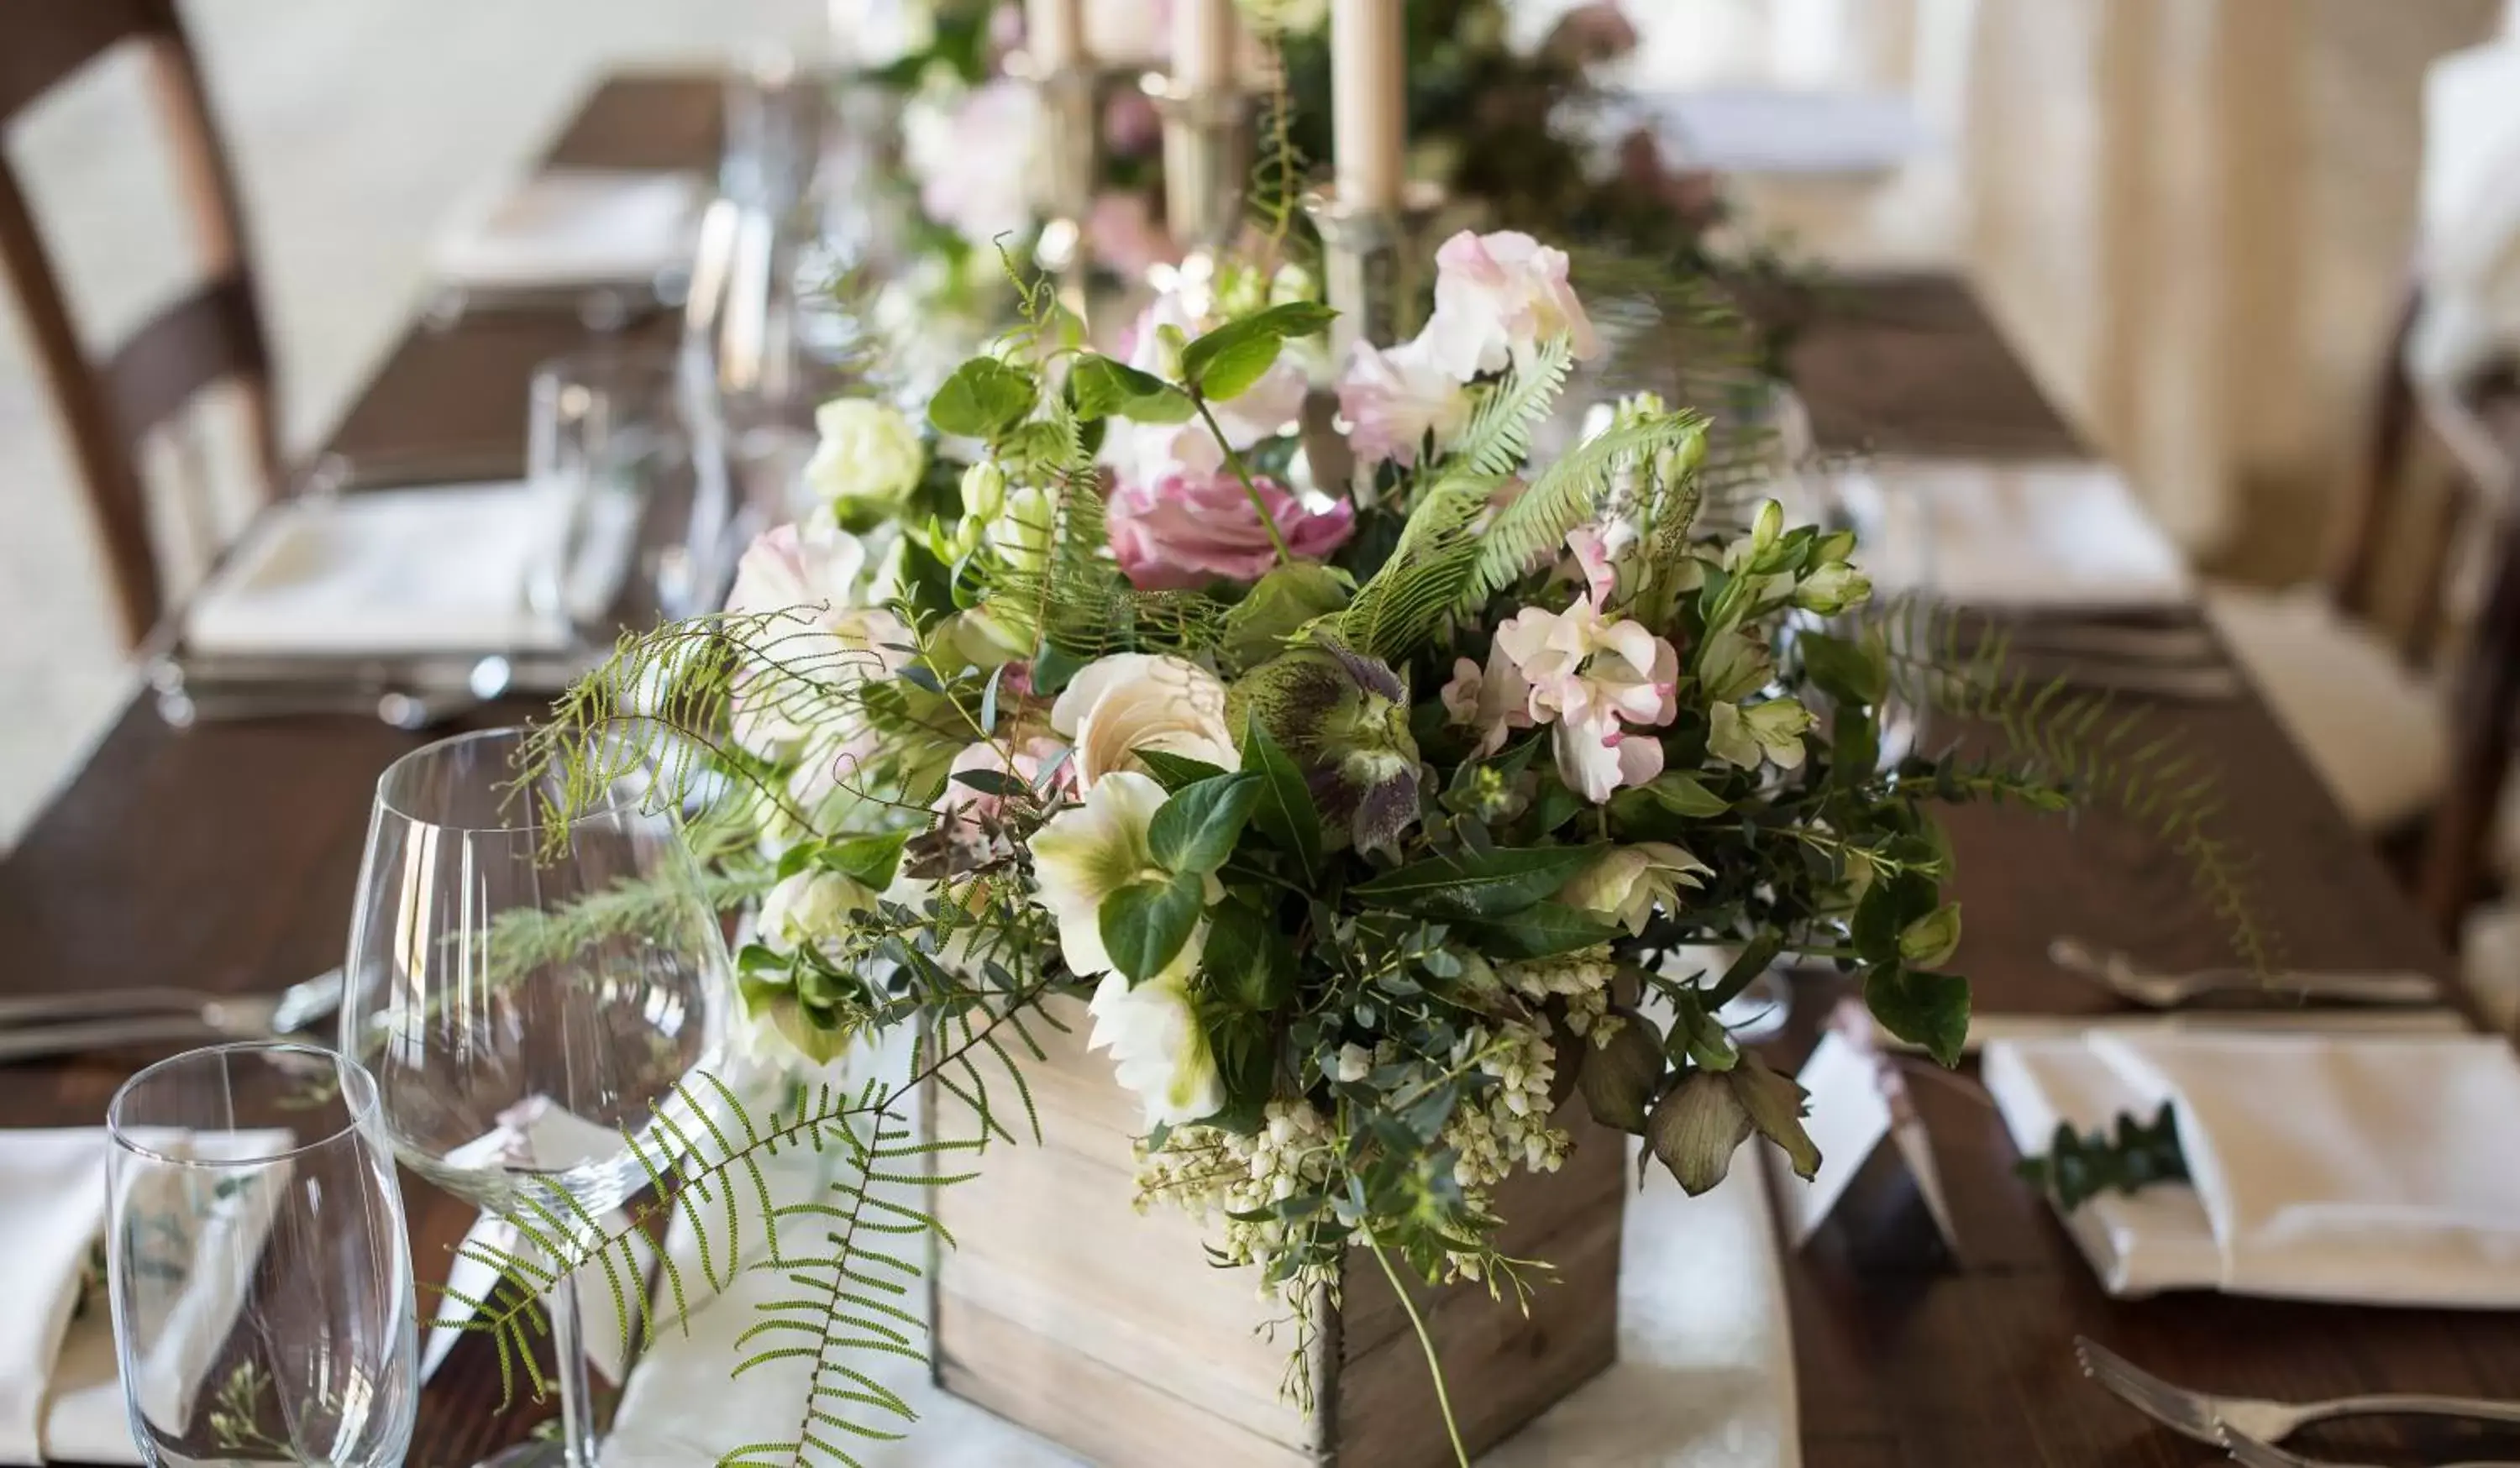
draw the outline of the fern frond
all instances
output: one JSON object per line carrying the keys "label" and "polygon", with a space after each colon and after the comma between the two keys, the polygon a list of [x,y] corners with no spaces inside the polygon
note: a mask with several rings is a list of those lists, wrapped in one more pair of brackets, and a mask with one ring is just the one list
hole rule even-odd
{"label": "fern frond", "polygon": [[1517,367],[1480,401],[1471,418],[1450,445],[1450,453],[1475,472],[1501,480],[1520,467],[1529,456],[1531,435],[1557,403],[1572,367],[1572,343],[1567,337],[1556,337],[1544,344],[1532,361]]}
{"label": "fern frond", "polygon": [[1619,471],[1665,453],[1681,450],[1704,435],[1706,421],[1694,412],[1648,416],[1607,428],[1552,464],[1526,491],[1506,507],[1482,535],[1474,580],[1458,601],[1455,611],[1470,610],[1517,578],[1537,559],[1559,549],[1568,533],[1588,518],[1610,491]]}

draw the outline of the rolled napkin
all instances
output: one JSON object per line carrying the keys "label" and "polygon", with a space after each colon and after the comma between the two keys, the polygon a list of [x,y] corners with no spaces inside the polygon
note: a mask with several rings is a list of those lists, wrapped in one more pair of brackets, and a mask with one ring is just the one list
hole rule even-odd
{"label": "rolled napkin", "polygon": [[1984,1079],[2023,1154],[2046,1153],[2060,1121],[2083,1133],[2112,1128],[2118,1114],[2148,1117],[2168,1101],[2192,1180],[2092,1198],[2066,1220],[2111,1294],[2136,1297],[2178,1288],[2367,1304],[2491,1309],[2520,1307],[2520,1173],[2510,1168],[2512,1117],[2520,1117],[2520,1063],[2501,1038],[2409,1038],[2115,1032],[2059,1040],[1996,1042],[1985,1050]]}
{"label": "rolled napkin", "polygon": [[580,285],[642,284],[690,260],[706,190],[697,174],[555,168],[484,198],[460,213],[436,245],[436,268],[447,281],[475,288],[512,289]]}

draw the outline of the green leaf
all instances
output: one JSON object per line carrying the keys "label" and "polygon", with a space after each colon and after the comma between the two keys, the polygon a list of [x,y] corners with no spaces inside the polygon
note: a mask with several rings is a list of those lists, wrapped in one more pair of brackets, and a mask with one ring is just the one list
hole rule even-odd
{"label": "green leaf", "polygon": [[1029,787],[1021,778],[1004,771],[980,769],[956,773],[952,778],[954,781],[984,794],[1001,798],[1016,796],[1026,793]]}
{"label": "green leaf", "polygon": [[1620,925],[1558,903],[1544,901],[1503,917],[1467,923],[1466,930],[1476,936],[1478,951],[1489,956],[1518,958],[1535,958],[1583,950],[1610,942],[1624,931]]}
{"label": "green leaf", "polygon": [[1252,814],[1253,821],[1272,843],[1295,859],[1307,883],[1317,881],[1323,870],[1323,837],[1318,808],[1308,785],[1290,754],[1270,734],[1255,710],[1247,719],[1242,750],[1245,765],[1261,778],[1260,798]]}
{"label": "green leaf", "polygon": [[1911,873],[1891,879],[1875,879],[1866,891],[1850,926],[1850,935],[1860,956],[1868,963],[1884,965],[1902,962],[1901,936],[1909,924],[1930,913],[1938,904],[1939,889],[1931,879]]}
{"label": "green leaf", "polygon": [[1058,648],[1045,642],[1036,652],[1032,662],[1032,686],[1036,694],[1047,696],[1059,692],[1090,660]]}
{"label": "green leaf", "polygon": [[1664,1051],[1676,1060],[1705,1071],[1727,1072],[1738,1065],[1740,1053],[1723,1025],[1713,1017],[1706,1002],[1697,994],[1683,989],[1673,995],[1674,1019],[1664,1043]]}
{"label": "green leaf", "polygon": [[1148,773],[1170,795],[1193,784],[1228,774],[1223,769],[1208,762],[1148,748],[1133,751]]}
{"label": "green leaf", "polygon": [[1900,957],[1905,965],[1922,969],[1936,968],[1949,961],[1958,950],[1961,935],[1960,910],[1958,904],[1946,904],[1930,913],[1910,923],[1899,935]]}
{"label": "green leaf", "polygon": [[1229,859],[1261,794],[1261,778],[1254,774],[1239,773],[1201,779],[1175,792],[1155,814],[1148,828],[1149,851],[1156,861],[1174,873],[1211,873]]}
{"label": "green leaf", "polygon": [[1210,934],[1203,961],[1216,995],[1239,1009],[1255,1014],[1271,1014],[1291,1001],[1296,994],[1297,958],[1287,934],[1265,913],[1241,901],[1229,901],[1212,910]]}
{"label": "green leaf", "polygon": [[1762,973],[1766,971],[1782,950],[1782,939],[1777,932],[1761,932],[1742,949],[1718,984],[1704,996],[1709,1009],[1719,1008],[1734,1000]]}
{"label": "green leaf", "polygon": [[1665,1071],[1664,1057],[1650,1022],[1634,1010],[1617,1010],[1625,1022],[1605,1045],[1583,1055],[1577,1083],[1591,1116],[1601,1125],[1641,1136],[1645,1132],[1650,1107]]}
{"label": "green leaf", "polygon": [[1894,1037],[1923,1046],[1945,1068],[1956,1067],[1961,1056],[1968,1029],[1970,1010],[1969,985],[1965,979],[1956,975],[1911,970],[1893,963],[1875,969],[1866,978],[1865,1001],[1871,1013]]}
{"label": "green leaf", "polygon": [[1372,906],[1423,916],[1457,918],[1497,918],[1526,910],[1551,895],[1599,853],[1596,846],[1498,847],[1484,854],[1451,853],[1417,861],[1348,889],[1351,896]]}
{"label": "green leaf", "polygon": [[904,831],[836,837],[824,847],[820,862],[825,868],[845,874],[876,893],[887,889],[894,880],[910,832]]}
{"label": "green leaf", "polygon": [[1691,1072],[1652,1109],[1645,1132],[1649,1154],[1662,1162],[1689,1196],[1700,1196],[1725,1180],[1733,1155],[1753,1132],[1755,1123],[1726,1075],[1701,1070]]}
{"label": "green leaf", "polygon": [[1141,880],[1116,889],[1102,900],[1098,912],[1100,934],[1117,969],[1134,984],[1156,976],[1179,956],[1195,928],[1203,908],[1204,880],[1198,873],[1180,872],[1167,879]]}
{"label": "green leaf", "polygon": [[1793,1079],[1774,1073],[1757,1054],[1744,1054],[1740,1064],[1727,1075],[1735,1098],[1758,1132],[1784,1151],[1797,1176],[1807,1181],[1815,1178],[1822,1158],[1801,1121],[1807,1109],[1808,1093]]}
{"label": "green leaf", "polygon": [[1724,814],[1731,809],[1731,802],[1709,790],[1695,775],[1678,771],[1668,771],[1649,781],[1642,789],[1642,794],[1671,813],[1692,820],[1707,820]]}
{"label": "green leaf", "polygon": [[1337,313],[1316,302],[1298,301],[1284,303],[1224,325],[1188,343],[1182,353],[1181,370],[1184,381],[1201,396],[1212,402],[1230,401],[1253,385],[1273,366],[1285,339],[1314,334],[1325,329]]}
{"label": "green leaf", "polygon": [[1815,685],[1838,702],[1877,707],[1887,695],[1890,671],[1880,648],[1807,630],[1794,638],[1806,672]]}
{"label": "green leaf", "polygon": [[1031,411],[1038,392],[1032,375],[989,357],[975,357],[966,361],[938,388],[928,407],[928,421],[943,433],[988,440],[1020,421]]}
{"label": "green leaf", "polygon": [[1185,422],[1195,414],[1194,405],[1183,392],[1151,375],[1104,356],[1090,354],[1077,360],[1069,378],[1078,419],[1089,422],[1113,415],[1153,423]]}

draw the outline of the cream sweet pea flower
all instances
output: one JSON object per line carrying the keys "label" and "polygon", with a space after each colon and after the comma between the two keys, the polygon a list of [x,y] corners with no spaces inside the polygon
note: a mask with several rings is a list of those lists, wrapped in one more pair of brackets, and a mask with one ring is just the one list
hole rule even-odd
{"label": "cream sweet pea flower", "polygon": [[1463,381],[1436,365],[1423,337],[1383,351],[1360,339],[1336,387],[1340,414],[1351,423],[1350,445],[1360,463],[1371,465],[1387,460],[1413,467],[1429,433],[1439,453],[1468,421],[1472,402]]}
{"label": "cream sweet pea flower", "polygon": [[[1527,714],[1534,724],[1555,723],[1553,746],[1561,778],[1591,801],[1600,803],[1622,786],[1643,784],[1662,772],[1663,750],[1655,736],[1628,732],[1629,725],[1647,730],[1668,724],[1677,713],[1678,654],[1672,645],[1634,620],[1604,616],[1588,596],[1559,614],[1527,605],[1497,632],[1494,647],[1528,686]],[[1493,660],[1486,679],[1499,675]]]}
{"label": "cream sweet pea flower", "polygon": [[809,485],[827,501],[836,504],[861,503],[884,507],[898,506],[918,484],[926,463],[926,450],[914,424],[896,408],[871,399],[838,399],[823,404],[815,414],[819,442],[804,470]]}
{"label": "cream sweet pea flower", "polygon": [[1438,248],[1434,309],[1419,338],[1431,365],[1462,381],[1529,360],[1543,343],[1561,335],[1568,338],[1575,360],[1588,362],[1599,354],[1599,343],[1585,309],[1568,283],[1568,255],[1520,232],[1507,231],[1480,236],[1464,229]]}
{"label": "cream sweet pea flower", "polygon": [[1664,842],[1644,842],[1611,850],[1568,882],[1558,893],[1558,900],[1570,907],[1599,914],[1625,925],[1632,935],[1641,936],[1657,907],[1676,913],[1680,909],[1680,888],[1701,886],[1698,877],[1713,870],[1683,848]]}
{"label": "cream sweet pea flower", "polygon": [[1205,762],[1228,772],[1239,768],[1238,748],[1226,719],[1226,690],[1213,674],[1182,657],[1130,653],[1107,656],[1082,669],[1059,695],[1052,710],[1052,727],[1073,742],[1079,787],[1091,791],[1108,774],[1143,769],[1135,751],[1148,748]]}

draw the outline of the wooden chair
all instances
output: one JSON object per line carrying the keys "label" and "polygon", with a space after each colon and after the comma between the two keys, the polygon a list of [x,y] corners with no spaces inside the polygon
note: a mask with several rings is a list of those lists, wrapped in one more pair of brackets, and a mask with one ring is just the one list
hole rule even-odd
{"label": "wooden chair", "polygon": [[2455,943],[2462,915],[2480,889],[2520,712],[2520,519],[2514,456],[2520,452],[2520,396],[2507,375],[2488,374],[2452,387],[2420,381],[2407,367],[2407,345],[2423,307],[2419,288],[2410,291],[2378,384],[2369,445],[2354,493],[2338,517],[2328,565],[2313,596],[2225,591],[2215,595],[2217,621],[2345,806],[2402,860],[2426,914],[2446,940]]}
{"label": "wooden chair", "polygon": [[214,132],[200,73],[172,0],[68,0],[63,3],[12,7],[0,21],[0,137],[31,104],[108,52],[127,42],[143,48],[158,111],[171,139],[177,174],[206,256],[203,284],[145,324],[101,360],[90,360],[16,172],[0,145],[0,262],[19,300],[102,537],[127,639],[139,643],[163,611],[163,585],[153,545],[141,456],[144,444],[211,385],[232,382],[243,391],[250,446],[267,499],[280,483],[281,461],[267,343],[247,262],[237,188]]}

